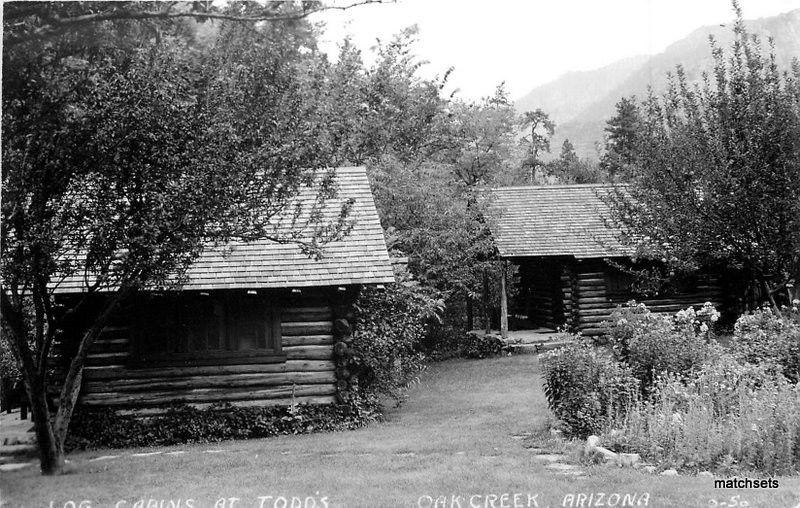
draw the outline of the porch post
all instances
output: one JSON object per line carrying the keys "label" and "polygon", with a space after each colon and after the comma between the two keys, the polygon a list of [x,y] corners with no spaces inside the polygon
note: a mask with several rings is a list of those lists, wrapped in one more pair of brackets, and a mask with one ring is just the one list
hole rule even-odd
{"label": "porch post", "polygon": [[500,326],[501,337],[507,338],[508,332],[508,308],[506,290],[507,264],[507,260],[502,260],[502,265],[500,287],[500,303],[501,307]]}

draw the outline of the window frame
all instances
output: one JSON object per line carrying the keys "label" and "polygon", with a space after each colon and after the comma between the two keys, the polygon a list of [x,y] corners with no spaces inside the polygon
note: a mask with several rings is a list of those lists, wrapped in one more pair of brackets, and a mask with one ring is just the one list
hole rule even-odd
{"label": "window frame", "polygon": [[[286,357],[282,350],[281,323],[281,309],[276,303],[275,299],[263,294],[252,295],[244,291],[209,291],[207,295],[192,291],[161,295],[147,295],[135,304],[134,316],[135,330],[133,336],[134,341],[129,364],[135,368],[158,366],[172,366],[259,363],[276,363],[285,361]],[[187,331],[191,326],[180,316],[186,307],[185,298],[208,298],[212,305],[221,305],[221,314],[218,325],[218,349],[209,349],[207,337],[204,349],[177,352],[168,350],[174,348],[176,341],[186,341],[187,349],[193,348]],[[256,320],[263,322],[265,347],[239,350],[240,336],[238,325],[242,316],[234,310],[236,304],[251,298],[261,302],[256,306],[263,306],[263,320]],[[174,307],[171,311],[175,316],[174,320],[164,326],[170,329],[164,334],[173,342],[156,353],[147,346],[146,334],[152,333],[153,320],[148,317],[148,310],[152,309],[152,305],[159,305],[157,298],[164,298],[160,305],[169,305]]]}

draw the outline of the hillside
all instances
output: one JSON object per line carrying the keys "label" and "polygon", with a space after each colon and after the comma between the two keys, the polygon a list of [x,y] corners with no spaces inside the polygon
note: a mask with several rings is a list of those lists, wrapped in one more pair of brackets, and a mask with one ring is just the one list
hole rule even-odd
{"label": "hillside", "polygon": [[[732,38],[732,30],[726,26],[715,25],[700,28],[666,48],[662,53],[648,57],[639,56],[622,60],[593,71],[568,73],[554,81],[536,88],[518,100],[515,105],[520,112],[539,107],[548,112],[558,125],[552,143],[555,153],[565,138],[570,139],[581,157],[597,158],[596,144],[602,142],[605,122],[614,112],[614,106],[621,97],[634,95],[645,96],[649,85],[658,93],[664,90],[667,73],[674,70],[677,64],[682,64],[690,81],[699,80],[703,71],[711,70],[712,60],[708,38],[712,34],[723,48],[728,48]],[[787,69],[793,57],[800,57],[800,9],[780,15],[746,22],[748,29],[764,38],[770,37],[774,39],[778,65]]]}

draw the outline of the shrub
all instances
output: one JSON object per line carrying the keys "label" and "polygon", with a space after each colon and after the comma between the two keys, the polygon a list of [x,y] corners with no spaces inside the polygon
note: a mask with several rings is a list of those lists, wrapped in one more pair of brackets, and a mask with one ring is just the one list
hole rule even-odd
{"label": "shrub", "polygon": [[461,356],[463,347],[464,328],[455,326],[446,316],[442,323],[435,321],[431,322],[427,329],[426,334],[422,342],[422,349],[428,359],[435,361],[440,361]]}
{"label": "shrub", "polygon": [[645,458],[676,468],[703,469],[717,469],[723,474],[738,470],[749,471],[755,470],[770,474],[789,474],[800,465],[800,386],[790,384],[781,376],[771,373],[763,366],[738,363],[731,355],[723,355],[716,362],[705,365],[696,378],[688,380],[672,375],[659,378],[651,401],[641,403],[629,412],[619,428],[605,436],[619,448],[640,453]]}
{"label": "shrub", "polygon": [[425,357],[421,350],[421,341],[425,335],[430,321],[437,320],[442,309],[442,303],[437,294],[410,281],[406,281],[381,289],[367,287],[363,289],[355,305],[355,317],[349,369],[358,377],[358,386],[363,394],[391,396],[398,399],[400,395],[399,388],[406,384],[422,367]]}
{"label": "shrub", "polygon": [[461,348],[461,353],[465,358],[480,359],[498,355],[502,353],[505,345],[501,338],[494,335],[487,335],[476,333],[467,333]]}
{"label": "shrub", "polygon": [[643,394],[648,395],[652,390],[656,377],[665,373],[678,375],[685,378],[691,377],[706,361],[720,354],[720,348],[709,337],[710,329],[709,324],[713,324],[719,315],[710,304],[706,304],[698,313],[691,308],[681,311],[673,318],[652,313],[644,304],[629,302],[627,306],[618,308],[612,313],[611,322],[605,325],[616,358],[629,364],[634,376],[640,380]]}
{"label": "shrub", "polygon": [[122,415],[111,409],[92,409],[82,408],[76,411],[71,421],[69,434],[66,444],[67,450],[94,448],[111,448],[161,446],[190,443],[213,442],[232,439],[260,438],[286,434],[300,434],[323,431],[349,430],[360,427],[380,417],[379,407],[372,399],[360,398],[344,404],[320,405],[298,405],[255,407],[238,407],[230,405],[219,405],[204,409],[198,409],[187,406],[176,406],[159,415],[148,417]]}
{"label": "shrub", "polygon": [[756,364],[773,364],[790,382],[797,383],[800,379],[800,313],[796,308],[783,310],[783,315],[779,316],[769,308],[760,309],[750,314],[742,315],[735,323],[731,346],[734,352],[741,360]]}
{"label": "shrub", "polygon": [[638,399],[639,381],[633,377],[629,367],[614,360],[612,356],[601,349],[582,344],[573,344],[552,351],[542,356],[544,383],[544,390],[550,408],[555,415],[569,426],[572,433],[582,437],[598,432],[624,415],[628,408]]}
{"label": "shrub", "polygon": [[615,355],[618,360],[627,362],[629,358],[629,345],[632,340],[643,333],[654,328],[660,328],[665,329],[669,323],[663,317],[653,313],[642,303],[638,304],[631,299],[624,308],[619,306],[611,313],[611,321],[603,323],[604,332]]}

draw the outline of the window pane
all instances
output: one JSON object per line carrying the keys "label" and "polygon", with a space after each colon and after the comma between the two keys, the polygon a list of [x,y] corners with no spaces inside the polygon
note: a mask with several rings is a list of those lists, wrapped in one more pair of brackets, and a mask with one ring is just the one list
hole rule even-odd
{"label": "window pane", "polygon": [[267,345],[266,330],[268,325],[267,312],[267,305],[264,299],[253,295],[247,295],[235,300],[237,307],[234,328],[236,331],[236,349],[239,351],[266,349]]}

